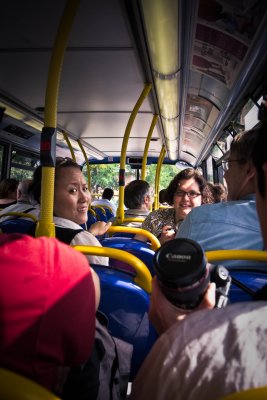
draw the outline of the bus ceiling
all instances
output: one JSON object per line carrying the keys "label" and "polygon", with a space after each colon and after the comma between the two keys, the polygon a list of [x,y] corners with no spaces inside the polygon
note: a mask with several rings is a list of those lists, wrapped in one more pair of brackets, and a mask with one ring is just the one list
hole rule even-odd
{"label": "bus ceiling", "polygon": [[[247,101],[248,97],[257,91],[262,80],[266,80],[267,48],[267,17],[265,1],[236,2],[208,0],[99,0],[81,0],[71,31],[62,69],[57,116],[59,156],[68,152],[63,133],[67,133],[71,141],[79,139],[88,153],[89,158],[103,159],[120,156],[125,129],[134,106],[146,83],[152,83],[152,89],[139,110],[132,127],[127,148],[127,157],[142,157],[153,114],[158,114],[159,118],[153,130],[148,156],[158,158],[164,144],[167,158],[172,161],[183,160],[190,165],[197,166],[209,155],[210,150]],[[8,135],[13,138],[15,143],[38,149],[42,125],[46,83],[50,57],[58,26],[66,1],[9,0],[1,10],[0,42],[0,107],[3,111],[0,129],[0,139]],[[84,161],[78,145],[74,145],[78,163]]]}

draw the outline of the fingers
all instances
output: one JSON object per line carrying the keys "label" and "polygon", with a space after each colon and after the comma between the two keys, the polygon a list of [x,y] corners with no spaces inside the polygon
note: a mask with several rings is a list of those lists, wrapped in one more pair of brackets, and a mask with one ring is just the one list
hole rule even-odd
{"label": "fingers", "polygon": [[212,281],[209,285],[207,290],[200,304],[197,308],[200,309],[210,309],[214,308],[216,301],[216,284],[213,282]]}

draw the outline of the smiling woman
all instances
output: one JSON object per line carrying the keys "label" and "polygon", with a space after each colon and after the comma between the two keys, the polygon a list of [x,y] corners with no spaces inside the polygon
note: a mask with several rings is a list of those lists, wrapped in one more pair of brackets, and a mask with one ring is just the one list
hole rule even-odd
{"label": "smiling woman", "polygon": [[[79,245],[102,246],[95,236],[102,235],[107,231],[111,224],[100,221],[90,226],[90,231],[86,231],[80,226],[87,222],[87,213],[88,207],[91,201],[91,196],[86,181],[79,165],[69,158],[57,158],[56,162],[55,175],[54,208],[54,222],[56,226],[56,237],[60,240],[72,245]],[[31,189],[34,198],[39,204],[41,193],[41,179],[42,175],[41,166],[34,171],[33,183]],[[88,256],[89,263],[107,265],[109,260],[105,257],[93,256]]]}
{"label": "smiling woman", "polygon": [[[202,204],[211,203],[212,199],[211,192],[204,177],[193,168],[187,168],[177,174],[172,180],[166,190],[164,198],[173,208],[161,209],[155,210],[148,215],[142,225],[142,229],[145,229],[157,236],[162,244],[169,240],[173,239],[178,228],[184,219],[194,207],[198,207]],[[143,240],[144,236],[137,235],[134,237],[138,240]]]}

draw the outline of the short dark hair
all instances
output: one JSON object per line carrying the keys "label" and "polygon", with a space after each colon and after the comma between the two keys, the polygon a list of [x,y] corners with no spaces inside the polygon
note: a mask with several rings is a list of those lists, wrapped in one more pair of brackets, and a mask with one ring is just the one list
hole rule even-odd
{"label": "short dark hair", "polygon": [[257,140],[253,149],[252,157],[253,163],[256,169],[257,173],[257,185],[259,192],[262,197],[265,196],[266,189],[265,185],[265,181],[264,172],[262,168],[264,163],[267,162],[267,125],[263,123],[258,127],[258,136]]}
{"label": "short dark hair", "polygon": [[241,132],[236,135],[231,143],[230,149],[230,153],[234,153],[238,159],[240,164],[245,163],[250,160],[252,160],[252,154],[258,138],[259,130],[256,126],[255,128],[242,132]]}
{"label": "short dark hair", "polygon": [[149,190],[150,188],[149,183],[143,180],[133,180],[125,186],[124,195],[124,202],[125,206],[129,209],[140,209],[142,205],[144,202],[144,197],[149,194]]}
{"label": "short dark hair", "polygon": [[1,199],[6,198],[8,198],[8,195],[13,192],[16,192],[19,182],[17,179],[7,178],[8,179],[3,179],[0,183],[0,197]]}
{"label": "short dark hair", "polygon": [[[36,202],[40,203],[41,192],[42,176],[42,167],[40,164],[34,171],[32,183],[29,188],[29,193],[31,193],[33,197]],[[80,170],[81,172],[81,166],[79,165],[74,161],[70,158],[66,157],[65,158],[61,157],[57,157],[56,159],[55,174],[55,183],[56,181],[58,171],[62,169],[63,168],[76,168]]]}
{"label": "short dark hair", "polygon": [[165,200],[169,205],[173,205],[173,201],[175,193],[176,192],[179,185],[182,180],[188,180],[192,178],[194,178],[197,183],[198,183],[200,192],[201,192],[202,196],[202,204],[213,203],[213,200],[211,192],[204,177],[196,170],[193,168],[186,168],[178,173],[172,180],[169,185],[166,189],[165,196]]}
{"label": "short dark hair", "polygon": [[114,193],[113,189],[109,188],[105,188],[102,194],[102,199],[112,200],[110,199],[113,197]]}

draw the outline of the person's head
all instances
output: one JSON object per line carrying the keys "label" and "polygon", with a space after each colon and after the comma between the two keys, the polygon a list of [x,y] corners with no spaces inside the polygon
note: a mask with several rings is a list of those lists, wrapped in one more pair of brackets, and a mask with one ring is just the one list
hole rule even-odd
{"label": "person's head", "polygon": [[166,189],[163,189],[159,191],[159,203],[163,204],[166,203],[165,197]]}
{"label": "person's head", "polygon": [[129,209],[138,209],[149,210],[151,202],[150,189],[149,183],[143,180],[133,180],[125,186],[124,197],[124,202],[125,206]]}
{"label": "person's head", "polygon": [[[54,203],[54,215],[63,218],[68,219],[81,225],[87,221],[87,212],[89,204],[91,200],[90,192],[88,190],[87,184],[80,166],[71,159],[65,158],[57,157],[56,161],[55,176]],[[31,187],[31,191],[35,201],[40,203],[41,191],[41,178],[42,176],[41,165],[34,171],[33,183]]]}
{"label": "person's head", "polygon": [[266,249],[267,247],[267,150],[266,152],[267,146],[267,104],[265,110],[265,122],[258,129],[258,137],[253,150],[252,158],[255,171],[256,199],[258,215],[260,220],[261,228]]}
{"label": "person's head", "polygon": [[239,133],[234,138],[231,144],[229,157],[225,164],[225,170],[224,177],[227,184],[228,196],[228,200],[238,200],[244,196],[255,192],[255,181],[254,183],[255,172],[252,161],[252,152],[258,137],[258,129],[251,129],[251,130]]}
{"label": "person's head", "polygon": [[220,183],[214,183],[208,182],[207,184],[209,187],[211,191],[213,198],[213,202],[215,203],[222,202],[227,200],[227,191],[225,187],[225,186]]}
{"label": "person's head", "polygon": [[173,179],[170,183],[166,190],[165,196],[165,200],[168,204],[173,206],[176,212],[177,219],[184,219],[189,212],[195,207],[202,205],[200,204],[212,203],[212,198],[211,193],[204,178],[199,172],[192,168],[187,168],[178,173]]}
{"label": "person's head", "polygon": [[102,194],[102,199],[104,199],[111,200],[114,194],[114,193],[113,189],[109,188],[105,188]]}
{"label": "person's head", "polygon": [[18,180],[9,178],[11,179],[5,179],[0,182],[0,199],[5,199],[16,200],[17,198],[17,189],[19,182]]}
{"label": "person's head", "polygon": [[30,187],[32,183],[32,180],[28,179],[24,179],[26,180],[22,180],[18,185],[17,190],[17,200],[20,201],[30,201],[29,190]]}

